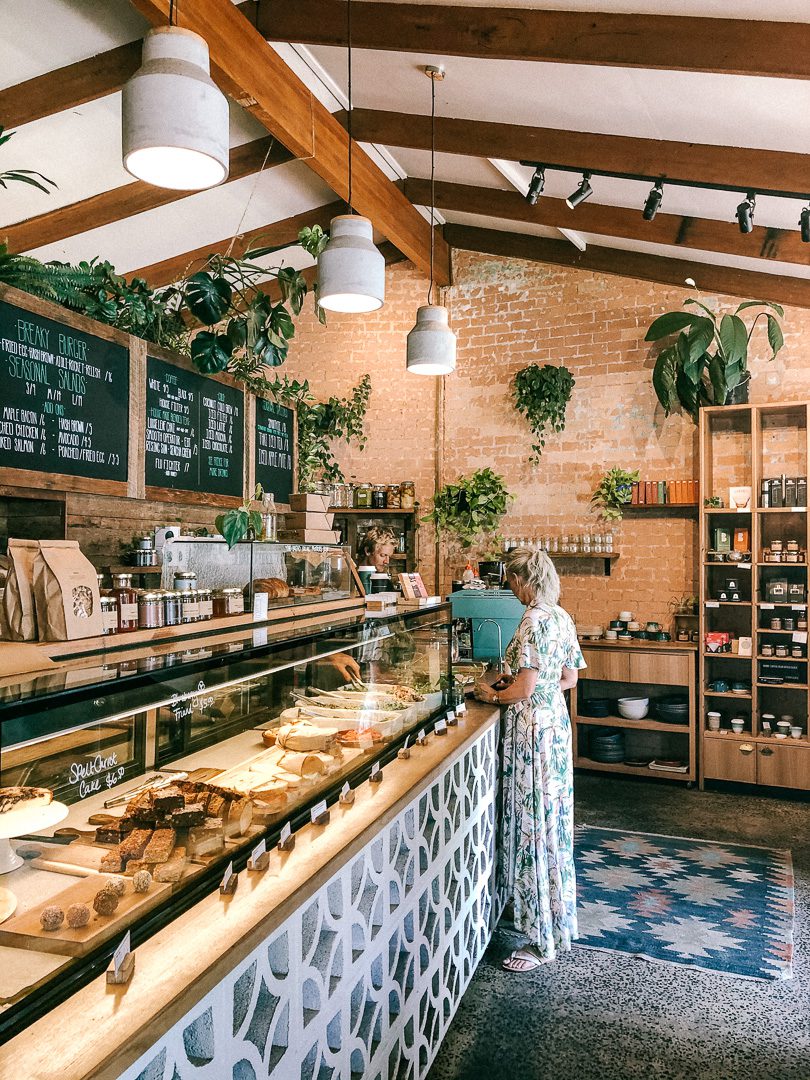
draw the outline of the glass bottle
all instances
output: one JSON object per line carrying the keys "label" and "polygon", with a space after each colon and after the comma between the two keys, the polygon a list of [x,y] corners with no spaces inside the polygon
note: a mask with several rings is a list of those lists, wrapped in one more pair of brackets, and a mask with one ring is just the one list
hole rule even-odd
{"label": "glass bottle", "polygon": [[263,509],[262,513],[264,533],[263,540],[276,542],[277,538],[278,520],[278,515],[275,504],[273,493],[265,493],[263,500]]}
{"label": "glass bottle", "polygon": [[612,531],[608,530],[604,535],[603,540],[603,545],[605,552],[612,552],[614,543],[614,536]]}
{"label": "glass bottle", "polygon": [[112,574],[113,586],[111,592],[118,600],[118,633],[134,632],[139,629],[138,612],[138,591],[132,587],[132,574]]}

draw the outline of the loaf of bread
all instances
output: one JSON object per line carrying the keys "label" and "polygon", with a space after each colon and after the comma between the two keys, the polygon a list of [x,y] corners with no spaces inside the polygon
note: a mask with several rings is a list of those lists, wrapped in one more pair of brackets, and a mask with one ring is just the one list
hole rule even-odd
{"label": "loaf of bread", "polygon": [[254,592],[260,592],[267,593],[271,599],[287,598],[290,594],[290,589],[286,582],[279,578],[271,577],[267,578],[254,579],[253,586]]}

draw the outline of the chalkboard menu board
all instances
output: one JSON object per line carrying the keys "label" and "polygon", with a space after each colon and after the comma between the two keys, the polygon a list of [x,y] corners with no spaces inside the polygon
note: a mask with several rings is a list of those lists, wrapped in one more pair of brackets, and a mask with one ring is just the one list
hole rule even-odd
{"label": "chalkboard menu board", "polygon": [[129,349],[0,300],[0,463],[3,467],[127,483],[129,423]]}
{"label": "chalkboard menu board", "polygon": [[175,490],[241,497],[243,493],[244,445],[244,396],[241,391],[152,357],[147,357],[145,478],[147,486]]}
{"label": "chalkboard menu board", "polygon": [[255,472],[256,480],[266,492],[272,492],[277,502],[287,504],[294,485],[293,466],[294,413],[290,409],[262,398],[256,398],[255,445]]}

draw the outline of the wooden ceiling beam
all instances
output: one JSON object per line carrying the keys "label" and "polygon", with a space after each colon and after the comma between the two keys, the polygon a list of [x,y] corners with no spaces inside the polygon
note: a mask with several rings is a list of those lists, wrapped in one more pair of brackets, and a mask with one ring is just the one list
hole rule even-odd
{"label": "wooden ceiling beam", "polygon": [[[649,223],[642,218],[641,210],[586,202],[571,211],[563,200],[542,196],[534,206],[528,204],[523,196],[516,191],[442,182],[435,182],[436,206],[442,209],[556,228],[572,228],[582,232],[686,248],[807,265],[810,260],[810,246],[801,242],[799,230],[786,230],[756,226],[750,234],[741,234],[736,222],[660,213]],[[430,180],[408,178],[402,187],[406,195],[414,204],[429,206],[431,198]]]}
{"label": "wooden ceiling beam", "polygon": [[[194,0],[194,4],[179,4],[176,13],[178,24],[199,33],[209,45],[212,75],[221,88],[248,111],[293,154],[305,162],[340,198],[348,199],[348,135],[339,122],[290,69],[231,0]],[[430,272],[430,225],[356,142],[352,154],[352,206],[366,217],[422,271]],[[152,25],[167,25],[169,0],[130,0]],[[434,277],[439,285],[450,283],[449,250],[442,239],[435,246]]]}
{"label": "wooden ceiling beam", "polygon": [[[436,117],[436,152],[517,161],[525,160],[577,169],[598,169],[620,174],[636,174],[762,191],[810,192],[810,155],[798,153],[610,135],[443,117]],[[398,147],[430,150],[430,116],[362,109],[353,110],[353,136],[360,141]]]}
{"label": "wooden ceiling beam", "polygon": [[[190,192],[156,187],[141,181],[136,181],[8,226],[0,232],[0,237],[7,242],[10,250],[19,253],[52,244],[71,236],[139,214],[189,197]],[[266,160],[266,169],[295,160],[285,148],[268,136],[231,149],[228,183],[259,172]]]}
{"label": "wooden ceiling beam", "polygon": [[273,222],[239,235],[235,239],[230,236],[139,269],[127,275],[145,279],[149,286],[154,289],[173,283],[198,270],[211,254],[225,254],[230,247],[230,254],[235,258],[242,258],[247,250],[257,246],[295,245],[301,228],[318,226],[327,229],[333,216],[344,211],[345,204],[340,200],[285,219]]}
{"label": "wooden ceiling beam", "polygon": [[[352,12],[352,46],[377,50],[558,63],[694,71],[800,79],[810,79],[810,24],[696,17],[469,6],[368,2],[356,5]],[[346,0],[297,0],[293,5],[259,5],[257,26],[268,40],[346,47]]]}
{"label": "wooden ceiling beam", "polygon": [[771,299],[782,304],[810,309],[810,280],[757,272],[695,261],[674,259],[643,253],[591,246],[584,252],[579,252],[568,242],[493,230],[448,224],[444,229],[446,241],[454,248],[575,268],[649,281],[683,288],[687,277],[694,278],[702,293],[715,293],[748,299],[754,297]]}

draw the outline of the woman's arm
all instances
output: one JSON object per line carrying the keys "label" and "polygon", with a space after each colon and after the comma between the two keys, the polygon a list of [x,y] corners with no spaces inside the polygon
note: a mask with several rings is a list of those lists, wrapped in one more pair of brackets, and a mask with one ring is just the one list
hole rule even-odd
{"label": "woman's arm", "polygon": [[477,700],[495,704],[510,705],[528,699],[534,691],[537,684],[539,673],[537,669],[531,668],[522,668],[514,677],[512,682],[505,690],[495,691],[491,686],[484,682],[477,683],[475,694]]}
{"label": "woman's arm", "polygon": [[563,667],[560,682],[560,687],[562,691],[568,690],[574,687],[578,683],[579,670],[566,667]]}

